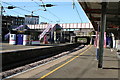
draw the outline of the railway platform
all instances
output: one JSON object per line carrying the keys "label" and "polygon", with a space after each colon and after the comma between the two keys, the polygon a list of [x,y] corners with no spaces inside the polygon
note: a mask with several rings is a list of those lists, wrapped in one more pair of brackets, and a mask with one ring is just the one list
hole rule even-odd
{"label": "railway platform", "polygon": [[89,46],[89,48],[85,50],[82,49],[72,53],[73,54],[66,55],[66,56],[59,59],[51,62],[49,63],[36,68],[36,69],[31,70],[6,80],[11,80],[13,79],[18,80],[16,79],[29,80],[100,80],[98,79],[107,80],[119,80],[120,78],[120,63],[118,58],[117,55],[116,51],[112,51],[109,49],[104,49],[103,66],[103,68],[98,68],[98,61],[96,59],[96,52],[95,54],[96,48],[93,46]]}
{"label": "railway platform", "polygon": [[0,45],[0,53],[4,53],[8,52],[19,51],[25,50],[34,49],[45,48],[57,46],[68,45],[70,43],[66,44],[68,43],[64,44],[46,44],[32,45],[27,46],[21,45],[11,45],[8,43],[0,43],[1,47]]}

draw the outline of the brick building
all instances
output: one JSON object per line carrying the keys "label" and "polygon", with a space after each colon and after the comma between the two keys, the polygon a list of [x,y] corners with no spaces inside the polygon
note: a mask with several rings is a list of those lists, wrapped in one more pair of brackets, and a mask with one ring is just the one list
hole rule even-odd
{"label": "brick building", "polygon": [[25,23],[25,19],[26,18],[22,17],[17,16],[19,17],[13,16],[4,16],[3,14],[2,19],[2,40],[4,40],[4,35],[10,32],[10,30],[15,28],[19,26],[24,24]]}

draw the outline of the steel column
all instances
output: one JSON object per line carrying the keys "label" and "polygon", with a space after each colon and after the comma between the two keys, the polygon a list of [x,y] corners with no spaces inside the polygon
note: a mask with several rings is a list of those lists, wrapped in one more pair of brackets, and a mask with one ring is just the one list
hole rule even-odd
{"label": "steel column", "polygon": [[102,2],[102,8],[101,21],[101,26],[100,30],[99,43],[99,48],[98,57],[99,55],[98,59],[99,57],[98,62],[98,68],[102,68],[103,64],[103,57],[104,47],[103,49],[104,43],[104,34],[106,26],[106,17],[107,3],[106,2]]}

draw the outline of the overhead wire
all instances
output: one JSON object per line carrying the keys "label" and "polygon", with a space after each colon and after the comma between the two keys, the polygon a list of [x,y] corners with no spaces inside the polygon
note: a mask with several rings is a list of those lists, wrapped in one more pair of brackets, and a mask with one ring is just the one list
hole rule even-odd
{"label": "overhead wire", "polygon": [[5,10],[1,13],[3,14],[3,13],[7,15],[9,15]]}
{"label": "overhead wire", "polygon": [[[39,7],[37,6],[16,6],[19,7]],[[3,7],[6,8],[8,6]]]}
{"label": "overhead wire", "polygon": [[74,1],[74,0],[73,1],[74,6],[73,4],[74,8],[75,7],[77,13],[81,23],[83,22],[78,10],[76,5]]}
{"label": "overhead wire", "polygon": [[5,2],[2,2],[8,5],[11,5],[22,10],[29,12],[32,12],[30,11],[17,6],[15,6],[9,3]]}
{"label": "overhead wire", "polygon": [[62,20],[57,16],[49,10],[47,10],[48,12],[58,19],[59,23],[60,21],[64,21]]}
{"label": "overhead wire", "polygon": [[[51,12],[47,10],[45,6],[43,6],[44,10],[49,12],[49,13]],[[31,1],[34,1],[39,7],[40,5],[38,3],[33,0]],[[45,5],[43,1],[41,0],[39,1],[41,1],[43,5]],[[52,12],[51,14],[53,15]],[[55,16],[55,15],[54,14],[54,16]]]}
{"label": "overhead wire", "polygon": [[24,16],[24,14],[22,14],[16,11],[11,10],[9,11],[22,15],[20,16]]}
{"label": "overhead wire", "polygon": [[[62,20],[60,18],[50,11],[48,9],[47,11],[59,20]],[[82,23],[82,20],[77,8],[76,4],[75,7],[75,8],[79,18]],[[31,14],[32,11],[27,10],[17,6],[15,6],[15,7],[27,12],[30,12]],[[51,22],[55,22],[49,19],[39,15],[40,17],[45,19]],[[3,3],[14,6],[14,5],[11,4],[6,2],[3,2]],[[41,0],[40,0],[42,3],[44,6],[44,2]],[[34,1],[36,4],[40,6],[37,2]],[[19,12],[13,11],[16,13],[17,13]],[[37,15],[39,14],[33,13]],[[43,8],[46,9],[46,7]],[[32,0],[32,1],[33,1],[34,0]],[[24,5],[24,7],[25,7],[25,6]],[[20,14],[21,13],[19,13],[19,14]]]}
{"label": "overhead wire", "polygon": [[33,0],[30,1],[32,1],[38,5],[40,6],[38,3]]}
{"label": "overhead wire", "polygon": [[[43,5],[45,5],[43,1],[41,0],[39,1],[41,1]],[[45,10],[47,9],[45,8],[47,7],[43,6]]]}
{"label": "overhead wire", "polygon": [[[38,3],[33,0],[31,0],[35,3],[39,6],[40,6],[39,3]],[[46,7],[43,6],[44,10],[45,11],[46,11]],[[44,2],[41,0],[43,5],[44,5]]]}
{"label": "overhead wire", "polygon": [[[53,15],[55,16],[57,15],[52,14],[51,12],[47,10],[45,6],[43,6],[45,12],[46,11],[47,11]],[[33,1],[39,6],[40,6],[39,3],[38,3],[33,0],[31,1]],[[43,1],[41,0],[39,1],[41,1],[43,5],[45,5]],[[57,17],[57,18],[58,18],[59,17]]]}
{"label": "overhead wire", "polygon": [[[35,2],[39,7],[40,5],[38,3],[33,0],[31,1]],[[44,6],[43,7],[46,12],[46,7]],[[44,5],[44,2],[41,0],[40,0],[42,3]]]}
{"label": "overhead wire", "polygon": [[75,4],[76,11],[78,15],[81,22],[82,23],[83,22],[81,17]]}
{"label": "overhead wire", "polygon": [[[51,14],[58,19],[58,22],[62,21],[64,20],[62,20],[56,15],[49,10],[47,10],[45,6],[44,7],[44,9],[50,13]],[[44,2],[41,0],[40,0],[42,3],[44,5]]]}
{"label": "overhead wire", "polygon": [[[24,9],[20,7],[14,6],[17,8],[18,8],[24,11],[32,13],[31,12],[31,11]],[[51,22],[54,22],[51,20],[46,18],[35,13],[33,13],[41,17],[42,18],[43,18]],[[15,6],[13,5],[11,4],[6,2],[2,2],[8,5],[10,5]]]}

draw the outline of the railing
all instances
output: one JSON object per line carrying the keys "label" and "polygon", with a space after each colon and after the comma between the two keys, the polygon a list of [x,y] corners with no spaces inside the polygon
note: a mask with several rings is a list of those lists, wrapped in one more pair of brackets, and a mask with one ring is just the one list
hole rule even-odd
{"label": "railing", "polygon": [[[90,23],[67,23],[63,24],[58,24],[64,29],[74,29],[87,28],[93,28],[93,25]],[[37,24],[35,25],[26,25],[31,29],[46,29],[49,24]],[[56,24],[51,24],[52,26]]]}
{"label": "railing", "polygon": [[48,25],[48,26],[39,36],[39,40],[40,40],[44,37],[47,32],[49,32],[50,29],[52,29],[52,25]]}

